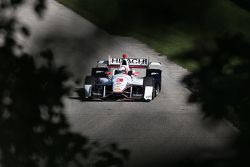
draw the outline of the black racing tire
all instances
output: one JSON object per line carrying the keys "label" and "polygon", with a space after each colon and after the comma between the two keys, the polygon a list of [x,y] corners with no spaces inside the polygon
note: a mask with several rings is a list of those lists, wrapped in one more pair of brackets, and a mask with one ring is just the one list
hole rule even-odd
{"label": "black racing tire", "polygon": [[87,76],[85,79],[85,85],[94,85],[95,83],[96,77],[92,76]]}
{"label": "black racing tire", "polygon": [[143,85],[144,87],[147,86],[154,86],[154,81],[153,77],[152,77],[148,76],[150,77],[145,77],[143,81]]}
{"label": "black racing tire", "polygon": [[152,76],[152,73],[158,73],[159,76],[161,76],[162,70],[158,69],[147,69],[146,71],[146,75],[147,77]]}
{"label": "black racing tire", "polygon": [[[110,70],[106,67],[95,67],[97,68],[92,68],[91,76],[96,77],[107,77],[106,71],[107,72]],[[99,71],[98,73],[96,72]]]}
{"label": "black racing tire", "polygon": [[152,77],[154,81],[154,85],[153,89],[154,87],[153,94],[153,98],[157,96],[161,90],[161,80],[162,70],[158,69],[147,69],[146,73],[146,77]]}
{"label": "black racing tire", "polygon": [[162,70],[158,69],[147,69],[146,74],[147,77],[153,77],[156,84],[157,83],[159,86],[160,91],[161,89],[161,80],[162,76],[161,78],[162,74]]}

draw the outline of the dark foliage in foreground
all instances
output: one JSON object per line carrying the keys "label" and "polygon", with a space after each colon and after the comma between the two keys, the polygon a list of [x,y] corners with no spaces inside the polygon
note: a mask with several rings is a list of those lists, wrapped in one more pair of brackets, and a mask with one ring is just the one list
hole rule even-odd
{"label": "dark foliage in foreground", "polygon": [[213,39],[203,39],[197,42],[194,49],[182,55],[181,59],[185,61],[191,61],[196,63],[197,67],[192,73],[185,77],[183,81],[192,92],[188,102],[194,103],[195,102],[201,103],[202,109],[206,116],[210,116],[216,118],[229,118],[240,130],[240,135],[235,144],[235,146],[238,152],[230,166],[237,166],[244,163],[249,165],[250,151],[250,146],[249,142],[250,138],[250,91],[249,87],[250,83],[250,40],[240,34],[225,34]]}
{"label": "dark foliage in foreground", "polygon": [[248,0],[230,0],[242,8],[246,10],[250,11],[250,1]]}
{"label": "dark foliage in foreground", "polygon": [[[91,142],[85,137],[71,131],[64,111],[63,98],[70,93],[71,87],[67,83],[70,79],[70,75],[65,66],[57,67],[54,62],[52,51],[47,50],[37,55],[30,55],[24,52],[21,44],[16,41],[16,34],[26,37],[30,35],[29,29],[17,21],[13,15],[8,15],[8,10],[14,11],[23,2],[22,0],[8,1],[1,0],[0,3],[0,137],[0,166],[5,167],[19,167],[52,166],[50,167],[75,165],[76,166],[122,166],[124,161],[129,155],[129,150],[121,149],[115,144],[103,145],[98,142]],[[35,2],[34,11],[41,17],[45,7],[45,1],[39,0]],[[39,63],[37,63],[36,59],[39,59]]]}

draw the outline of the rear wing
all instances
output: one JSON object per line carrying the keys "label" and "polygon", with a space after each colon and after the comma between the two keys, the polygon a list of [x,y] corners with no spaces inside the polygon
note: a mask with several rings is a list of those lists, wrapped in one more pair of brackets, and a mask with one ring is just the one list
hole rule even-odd
{"label": "rear wing", "polygon": [[98,61],[97,62],[97,67],[107,67],[109,63],[109,61],[104,60],[100,60]]}
{"label": "rear wing", "polygon": [[[130,68],[142,68],[153,69],[157,69],[161,70],[162,69],[161,64],[160,62],[149,62],[149,59],[145,58],[128,58],[126,59],[128,63]],[[103,60],[97,61],[97,67],[103,67],[114,68],[118,68],[121,64],[123,60],[123,58],[113,58],[109,57],[109,60]]]}
{"label": "rear wing", "polygon": [[[128,63],[130,68],[147,68],[147,67],[149,64],[149,62],[147,58],[127,58]],[[120,66],[121,62],[122,64],[123,58],[113,58],[109,57],[108,66],[113,67],[114,67]]]}

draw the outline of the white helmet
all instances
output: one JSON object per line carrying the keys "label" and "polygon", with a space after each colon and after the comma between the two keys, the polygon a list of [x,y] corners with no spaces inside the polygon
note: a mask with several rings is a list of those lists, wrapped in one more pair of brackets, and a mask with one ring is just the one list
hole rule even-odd
{"label": "white helmet", "polygon": [[126,73],[126,67],[122,66],[119,68],[119,71],[122,71],[122,73]]}

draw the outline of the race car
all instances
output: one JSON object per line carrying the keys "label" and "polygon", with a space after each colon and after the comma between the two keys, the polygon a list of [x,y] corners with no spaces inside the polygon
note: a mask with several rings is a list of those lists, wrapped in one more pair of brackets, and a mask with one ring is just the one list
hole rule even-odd
{"label": "race car", "polygon": [[[142,58],[127,58],[125,54],[122,58],[111,58],[110,56],[108,61],[97,61],[97,67],[92,68],[91,76],[86,76],[83,88],[84,92],[84,100],[99,99],[104,100],[108,99],[137,100],[151,101],[153,99],[158,95],[161,89],[161,73],[162,75],[161,64],[158,62],[151,62],[149,63],[148,59]],[[146,75],[142,77],[139,72],[134,71],[135,68],[146,69]]]}

